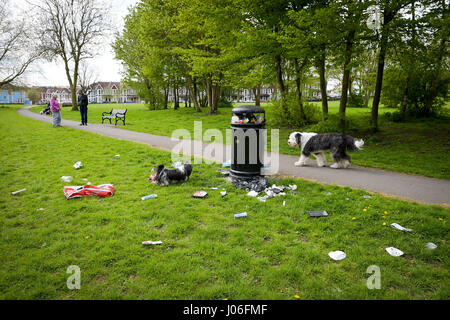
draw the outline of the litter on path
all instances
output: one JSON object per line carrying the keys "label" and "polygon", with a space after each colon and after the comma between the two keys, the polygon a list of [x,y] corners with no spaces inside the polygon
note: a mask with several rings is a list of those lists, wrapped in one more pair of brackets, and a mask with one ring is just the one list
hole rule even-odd
{"label": "litter on path", "polygon": [[61,179],[62,181],[67,182],[71,182],[73,178],[71,177],[73,176],[62,176]]}
{"label": "litter on path", "polygon": [[239,213],[234,215],[234,219],[238,218],[247,217],[247,212],[242,212],[244,213]]}
{"label": "litter on path", "polygon": [[390,226],[396,229],[403,231],[411,232],[413,230],[411,229],[402,227],[402,226],[396,223],[392,223]]}
{"label": "litter on path", "polygon": [[328,253],[328,254],[330,258],[337,261],[342,260],[345,258],[346,258],[346,256],[345,252],[341,251],[332,251]]}
{"label": "litter on path", "polygon": [[112,184],[94,185],[87,184],[83,186],[64,186],[64,194],[67,200],[69,199],[82,197],[87,196],[109,197],[113,196],[114,192],[114,188]]}
{"label": "litter on path", "polygon": [[307,212],[310,217],[324,217],[328,216],[328,213],[326,211],[322,210],[320,211],[309,211]]}
{"label": "litter on path", "polygon": [[142,244],[145,245],[158,245],[162,244],[162,241],[143,241]]}
{"label": "litter on path", "polygon": [[396,248],[392,247],[388,247],[387,249],[386,247],[386,251],[392,256],[398,257],[403,255],[404,253],[400,250]]}
{"label": "litter on path", "polygon": [[207,193],[208,194],[207,192],[203,190],[198,190],[200,191],[196,191],[192,196],[195,198],[202,198],[206,197]]}
{"label": "litter on path", "polygon": [[433,250],[437,248],[437,245],[433,244],[435,243],[429,242],[426,244],[426,248],[430,250]]}
{"label": "litter on path", "polygon": [[153,198],[157,198],[157,194],[153,194],[149,195],[141,197],[142,200],[153,199]]}
{"label": "litter on path", "polygon": [[26,188],[16,191],[10,193],[13,195],[15,195],[21,192],[26,191]]}
{"label": "litter on path", "polygon": [[77,162],[72,166],[76,169],[78,169],[82,167],[82,163],[83,162],[79,161]]}

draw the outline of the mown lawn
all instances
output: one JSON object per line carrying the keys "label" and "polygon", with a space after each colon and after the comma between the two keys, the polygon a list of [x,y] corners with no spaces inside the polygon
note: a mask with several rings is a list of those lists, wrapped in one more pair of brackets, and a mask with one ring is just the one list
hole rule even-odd
{"label": "mown lawn", "polygon": [[[117,140],[67,128],[53,128],[48,124],[21,117],[11,108],[0,108],[1,183],[0,188],[0,299],[297,299],[370,299],[450,299],[448,218],[449,209],[412,203],[375,195],[370,199],[363,199],[364,191],[322,185],[299,180],[271,181],[278,184],[298,184],[298,192],[262,203],[224,181],[219,175],[220,165],[196,165],[189,183],[160,188],[146,181],[151,168],[160,163],[171,164],[170,154],[135,143]],[[94,197],[66,200],[63,195],[62,175],[75,177],[69,185],[81,185],[84,177],[94,184],[113,183],[116,191],[114,197],[101,199]],[[70,290],[66,287],[67,267],[75,264],[81,268],[81,290]],[[381,289],[370,290],[366,287],[367,267],[377,265],[381,271]],[[306,210],[328,210],[329,218],[308,218]],[[327,254],[335,250],[344,250],[348,257],[341,261],[332,261]],[[405,257],[392,257],[384,249],[390,245],[405,252]],[[191,194],[200,188],[210,192],[206,199],[193,199]],[[404,233],[388,226],[394,222],[413,229],[413,233]],[[148,247],[140,245],[143,240],[161,240],[163,245]],[[140,196],[157,193],[159,198],[142,201]],[[248,211],[248,218],[233,219],[233,214]],[[426,242],[434,242],[439,247],[432,251],[425,249]],[[75,161],[82,161],[84,167],[78,170],[72,168]],[[25,192],[12,197],[11,191],[27,188]],[[222,199],[219,193],[223,187],[230,193]]]}
{"label": "mown lawn", "polygon": [[[347,117],[350,124],[350,134],[365,139],[364,151],[351,154],[355,165],[370,167],[440,178],[450,179],[450,163],[446,158],[450,151],[450,121],[441,119],[421,120],[405,123],[396,123],[385,120],[382,115],[386,112],[392,112],[396,110],[382,107],[380,111],[380,132],[374,135],[368,132],[370,116],[370,108],[347,108]],[[194,135],[194,121],[201,121],[203,134],[207,129],[215,128],[221,131],[225,141],[225,134],[230,125],[231,113],[231,108],[220,108],[220,114],[212,116],[206,116],[206,108],[203,113],[196,113],[193,108],[185,108],[183,103],[179,110],[166,110],[150,111],[142,104],[101,104],[89,106],[88,121],[95,123],[101,122],[101,113],[112,108],[128,108],[127,117],[127,124],[123,129],[145,132],[159,135],[170,136],[174,130],[182,128],[187,129],[190,133],[190,137],[183,138],[198,139]],[[290,132],[295,131],[316,131],[314,126],[302,128],[280,128],[280,141],[279,152],[287,154],[298,155],[300,150],[288,146],[286,142]],[[79,121],[80,117],[79,112],[74,112],[69,108],[63,108],[62,118]],[[270,104],[263,104],[267,112],[267,129],[273,128],[270,122],[272,109]],[[329,114],[338,114],[338,101],[331,101]],[[40,106],[31,108],[34,112],[39,112],[43,108]],[[271,147],[269,138],[269,150]]]}

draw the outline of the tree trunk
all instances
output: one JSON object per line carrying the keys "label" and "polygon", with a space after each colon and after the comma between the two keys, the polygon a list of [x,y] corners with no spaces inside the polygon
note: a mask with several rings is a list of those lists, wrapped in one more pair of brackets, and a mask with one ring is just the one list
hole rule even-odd
{"label": "tree trunk", "polygon": [[349,65],[351,60],[352,51],[355,32],[353,29],[348,35],[346,41],[345,57],[343,69],[343,75],[341,95],[339,110],[339,127],[342,133],[345,133],[345,116],[347,100],[347,96],[349,83],[350,73]]}
{"label": "tree trunk", "polygon": [[325,120],[328,118],[328,106],[327,87],[327,83],[325,77],[325,53],[323,50],[323,53],[318,57],[317,61],[318,69],[320,80],[320,85],[322,100],[322,119]]}
{"label": "tree trunk", "polygon": [[370,89],[366,89],[365,92],[366,90],[365,101],[365,108],[368,108],[368,106],[370,98],[370,93],[371,93]]}
{"label": "tree trunk", "polygon": [[405,116],[407,108],[408,102],[408,95],[409,87],[410,77],[409,74],[406,80],[404,92],[403,96],[403,100],[400,111],[403,117]]}
{"label": "tree trunk", "polygon": [[301,81],[301,69],[298,63],[298,61],[295,57],[294,61],[294,65],[296,73],[296,82],[297,98],[300,109],[300,116],[302,120],[306,120],[302,98]]}
{"label": "tree trunk", "polygon": [[352,91],[353,87],[352,89],[353,84],[353,80],[349,74],[349,80],[348,89],[350,104],[354,104],[353,93]]}
{"label": "tree trunk", "polygon": [[383,77],[385,58],[388,42],[388,35],[389,29],[385,26],[394,18],[394,13],[390,10],[387,7],[383,13],[383,22],[381,38],[380,45],[380,50],[378,58],[378,62],[376,83],[373,102],[372,107],[371,121],[374,129],[376,132],[378,129],[378,112],[381,95]]}
{"label": "tree trunk", "polygon": [[278,87],[278,89],[280,93],[281,102],[281,106],[286,118],[289,118],[289,112],[286,105],[286,92],[285,83],[284,85],[282,70],[281,57],[282,56],[278,55],[275,57],[276,69],[276,75]]}
{"label": "tree trunk", "polygon": [[256,106],[260,106],[260,98],[261,94],[260,96],[261,86],[259,85],[253,88],[253,92],[255,97],[255,104]]}
{"label": "tree trunk", "polygon": [[168,109],[168,99],[169,89],[167,86],[164,90],[164,109]]}

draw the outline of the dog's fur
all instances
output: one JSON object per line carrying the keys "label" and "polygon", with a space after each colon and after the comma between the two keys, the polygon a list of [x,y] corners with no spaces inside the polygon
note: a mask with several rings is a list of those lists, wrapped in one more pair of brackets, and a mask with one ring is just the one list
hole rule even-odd
{"label": "dog's fur", "polygon": [[149,180],[153,183],[158,184],[156,185],[166,186],[170,184],[175,183],[182,181],[188,181],[192,171],[192,165],[188,162],[178,168],[174,169],[169,169],[165,168],[164,164],[158,165],[156,169],[156,174],[149,177]]}
{"label": "dog's fur", "polygon": [[329,151],[334,163],[329,167],[334,168],[348,168],[351,163],[351,158],[345,151],[354,151],[361,150],[365,142],[361,139],[356,139],[349,135],[334,133],[321,134],[304,132],[294,132],[289,135],[288,144],[292,147],[300,146],[301,150],[301,155],[298,162],[295,163],[296,166],[304,166],[306,163],[306,159],[310,157],[311,154],[315,156],[318,166],[321,167],[325,166],[326,162],[325,152]]}

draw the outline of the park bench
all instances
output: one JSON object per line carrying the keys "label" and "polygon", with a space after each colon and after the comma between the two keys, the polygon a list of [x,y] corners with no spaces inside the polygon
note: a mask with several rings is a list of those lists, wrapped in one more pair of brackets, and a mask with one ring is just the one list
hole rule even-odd
{"label": "park bench", "polygon": [[121,120],[125,126],[125,115],[127,111],[127,109],[111,109],[111,111],[109,112],[103,112],[102,115],[102,125],[105,119],[109,120],[109,121],[111,125],[111,119],[114,119],[115,121],[115,125],[117,125],[117,121]]}

